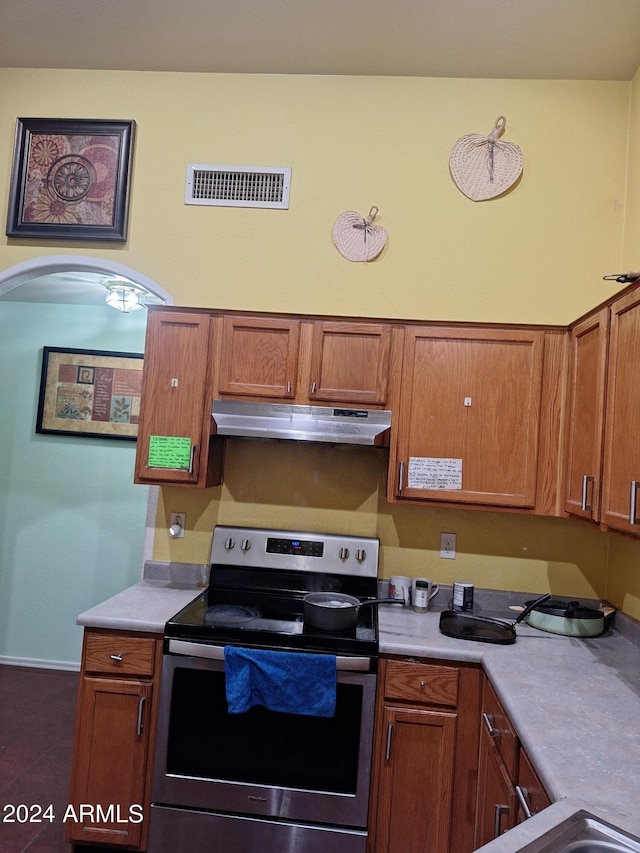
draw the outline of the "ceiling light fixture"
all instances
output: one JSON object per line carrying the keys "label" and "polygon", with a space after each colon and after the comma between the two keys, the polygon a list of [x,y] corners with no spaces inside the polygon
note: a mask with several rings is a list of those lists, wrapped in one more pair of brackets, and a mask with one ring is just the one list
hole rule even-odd
{"label": "ceiling light fixture", "polygon": [[135,285],[128,282],[115,280],[106,282],[105,286],[108,292],[105,300],[106,304],[124,313],[128,313],[140,309],[144,307],[144,297],[146,292]]}

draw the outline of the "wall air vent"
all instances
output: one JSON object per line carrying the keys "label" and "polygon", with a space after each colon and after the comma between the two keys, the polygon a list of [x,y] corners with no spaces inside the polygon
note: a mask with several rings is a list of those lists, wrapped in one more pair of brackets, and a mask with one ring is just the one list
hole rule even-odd
{"label": "wall air vent", "polygon": [[291,167],[258,167],[188,164],[185,198],[185,204],[194,205],[251,207],[288,209],[291,174]]}

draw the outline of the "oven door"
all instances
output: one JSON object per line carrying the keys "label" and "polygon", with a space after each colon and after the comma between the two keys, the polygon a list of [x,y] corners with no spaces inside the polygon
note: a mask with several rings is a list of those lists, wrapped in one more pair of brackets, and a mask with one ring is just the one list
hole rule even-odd
{"label": "oven door", "polygon": [[166,653],[164,657],[152,800],[153,804],[341,826],[366,828],[367,823],[376,681],[375,672],[342,669],[343,666],[371,668],[369,658],[338,658],[336,715],[328,718],[276,713],[257,705],[243,714],[228,714],[225,690],[223,648],[181,641],[169,641],[183,653]]}

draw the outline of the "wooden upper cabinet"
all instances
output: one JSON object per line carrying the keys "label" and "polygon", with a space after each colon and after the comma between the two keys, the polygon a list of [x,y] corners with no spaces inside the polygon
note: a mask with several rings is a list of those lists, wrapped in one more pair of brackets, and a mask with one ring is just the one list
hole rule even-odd
{"label": "wooden upper cabinet", "polygon": [[221,395],[261,398],[265,397],[278,399],[289,400],[295,396],[297,375],[300,331],[300,320],[292,319],[227,315],[222,318],[222,333],[218,390]]}
{"label": "wooden upper cabinet", "polygon": [[539,431],[543,372],[544,332],[535,330],[414,326],[406,329],[397,447],[397,468],[391,485],[396,499],[424,500],[462,504],[531,508],[535,507]]}
{"label": "wooden upper cabinet", "polygon": [[325,322],[319,321],[313,324],[309,396],[311,400],[321,402],[341,402],[366,406],[384,405],[387,401],[389,377],[392,329],[386,325],[349,322]]}
{"label": "wooden upper cabinet", "polygon": [[602,522],[611,528],[640,536],[640,442],[637,437],[640,423],[640,289],[636,289],[611,305],[611,320],[606,413]]}
{"label": "wooden upper cabinet", "polygon": [[354,320],[334,321],[314,320],[308,317],[294,318],[252,315],[224,315],[216,319],[220,333],[218,393],[222,397],[289,402],[299,404],[344,404],[348,406],[383,406],[387,402],[391,364],[392,325],[360,322]]}
{"label": "wooden upper cabinet", "polygon": [[[217,480],[210,465],[209,450],[211,411],[210,351],[211,323],[209,314],[159,310],[149,312],[145,348],[140,417],[136,455],[135,482],[175,485],[212,485]],[[186,449],[190,456],[186,462],[173,456],[178,448]],[[163,441],[169,452],[163,460],[158,452]]]}
{"label": "wooden upper cabinet", "polygon": [[600,518],[601,504],[601,479],[603,448],[607,357],[609,337],[609,308],[604,308],[572,328],[570,334],[565,436],[564,510],[570,514],[598,522]]}

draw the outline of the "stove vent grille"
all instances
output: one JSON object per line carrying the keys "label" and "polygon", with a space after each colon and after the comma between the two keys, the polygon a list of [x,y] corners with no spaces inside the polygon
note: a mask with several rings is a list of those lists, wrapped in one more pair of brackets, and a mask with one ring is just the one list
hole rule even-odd
{"label": "stove vent grille", "polygon": [[185,204],[194,205],[247,207],[288,209],[291,174],[291,167],[256,167],[216,165],[188,164],[185,197]]}

